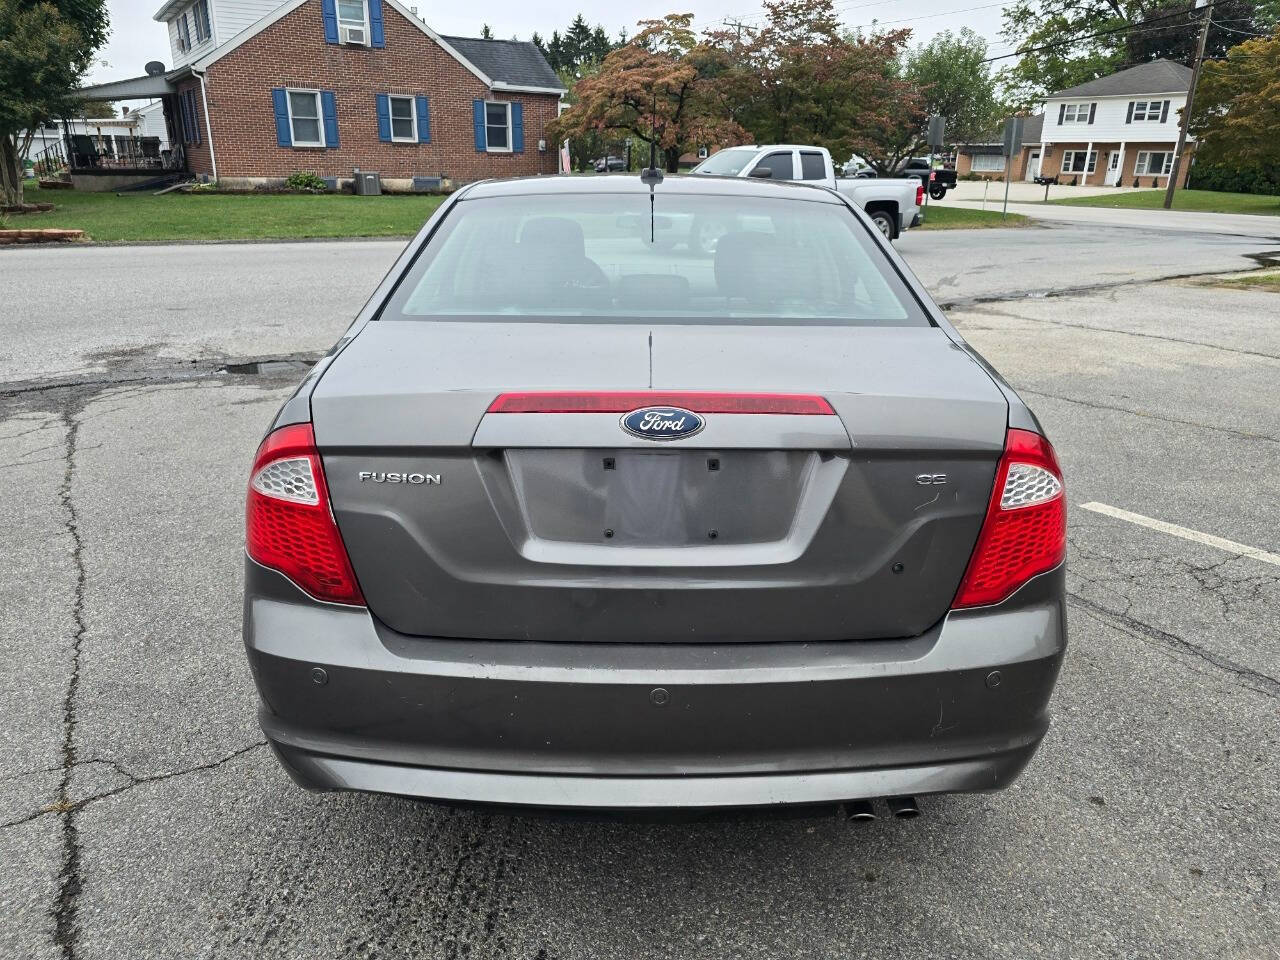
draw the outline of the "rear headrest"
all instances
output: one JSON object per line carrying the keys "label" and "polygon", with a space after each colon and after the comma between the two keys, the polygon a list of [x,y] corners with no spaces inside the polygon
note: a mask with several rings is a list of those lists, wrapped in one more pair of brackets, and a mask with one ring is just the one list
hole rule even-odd
{"label": "rear headrest", "polygon": [[545,255],[554,255],[558,257],[579,258],[585,257],[585,242],[583,230],[576,221],[561,217],[535,217],[525,223],[520,233],[519,244],[523,247],[530,247]]}
{"label": "rear headrest", "polygon": [[777,276],[779,260],[777,255],[778,239],[772,235],[759,232],[745,231],[725,234],[718,240],[714,257],[714,275],[718,291],[723,296],[767,301],[771,289],[781,278]]}

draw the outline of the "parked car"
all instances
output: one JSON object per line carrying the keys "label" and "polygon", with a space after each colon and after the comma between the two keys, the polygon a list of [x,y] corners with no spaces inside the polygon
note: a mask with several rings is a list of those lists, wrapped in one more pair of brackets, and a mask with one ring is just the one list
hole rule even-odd
{"label": "parked car", "polygon": [[879,178],[837,178],[830,154],[825,148],[803,145],[753,145],[723,149],[693,168],[692,174],[780,180],[795,180],[836,190],[848,197],[865,210],[888,240],[896,239],[905,230],[918,224],[920,207],[923,202],[923,192],[916,180]]}
{"label": "parked car", "polygon": [[951,168],[932,166],[928,157],[911,157],[898,168],[901,176],[918,178],[927,189],[930,197],[935,200],[943,199],[948,191],[956,186],[957,178],[955,170]]}
{"label": "parked car", "polygon": [[[1042,427],[1022,400],[960,336],[864,213],[842,193],[795,184],[721,177],[536,178],[468,184],[446,200],[392,266],[350,328],[278,412],[248,472],[244,637],[266,736],[287,772],[309,789],[357,789],[460,802],[591,808],[714,807],[847,802],[861,816],[881,796],[909,814],[919,793],[998,790],[1012,783],[1039,745],[1065,645],[1065,508],[1062,473]],[[710,264],[683,245],[645,250],[618,220],[624,214],[731,220]]]}
{"label": "parked car", "polygon": [[626,171],[626,162],[624,158],[615,156],[608,156],[606,157],[597,159],[594,163],[595,172],[600,173]]}

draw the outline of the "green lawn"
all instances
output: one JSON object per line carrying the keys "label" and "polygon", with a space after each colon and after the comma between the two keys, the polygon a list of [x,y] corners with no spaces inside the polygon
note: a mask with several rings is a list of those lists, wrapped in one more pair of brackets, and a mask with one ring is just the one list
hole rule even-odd
{"label": "green lawn", "polygon": [[55,208],[52,212],[9,217],[8,227],[54,227],[83,229],[90,240],[108,243],[125,243],[142,241],[193,242],[290,238],[405,236],[413,235],[442,201],[444,197],[423,195],[386,195],[360,198],[352,195],[172,193],[157,197],[148,192],[117,194],[28,188],[24,192],[26,202],[54,202]]}
{"label": "green lawn", "polygon": [[[352,195],[172,193],[156,197],[149,192],[114,194],[31,188],[25,190],[26,202],[54,202],[53,212],[11,217],[8,226],[77,228],[84,230],[89,240],[105,243],[160,242],[207,242],[266,239],[407,236],[414,234],[444,198],[424,195],[387,195],[360,198]],[[1023,226],[1030,222],[1027,217],[1011,214],[1003,220],[998,212],[930,205],[923,229],[944,229]]]}
{"label": "green lawn", "polygon": [[925,220],[919,229],[954,229],[1020,227],[1032,223],[1029,217],[1010,213],[1006,218],[1002,218],[1000,211],[983,210],[935,205],[931,204],[925,214]]}
{"label": "green lawn", "polygon": [[[1273,196],[1200,190],[1180,190],[1175,192],[1174,209],[1186,211],[1270,215],[1280,215],[1280,196]],[[1065,205],[1138,209],[1157,209],[1163,206],[1164,190],[1144,190],[1137,191],[1053,200],[1047,202]]]}
{"label": "green lawn", "polygon": [[1280,272],[1252,274],[1244,276],[1228,278],[1221,280],[1219,285],[1235,287],[1240,287],[1263,290],[1280,293]]}

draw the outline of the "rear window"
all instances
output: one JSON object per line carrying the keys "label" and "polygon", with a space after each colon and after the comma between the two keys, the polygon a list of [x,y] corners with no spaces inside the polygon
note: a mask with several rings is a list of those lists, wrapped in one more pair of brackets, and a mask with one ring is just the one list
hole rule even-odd
{"label": "rear window", "polygon": [[651,213],[648,194],[513,196],[459,201],[402,279],[382,316],[391,319],[450,320],[579,320],[584,322],[834,324],[928,326],[929,321],[866,228],[845,205],[792,198],[722,197],[664,193],[658,188]]}

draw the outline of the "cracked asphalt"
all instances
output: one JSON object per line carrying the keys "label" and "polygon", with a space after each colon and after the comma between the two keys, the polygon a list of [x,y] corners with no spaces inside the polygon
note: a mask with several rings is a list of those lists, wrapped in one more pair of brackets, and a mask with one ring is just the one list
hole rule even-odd
{"label": "cracked asphalt", "polygon": [[389,797],[305,794],[290,783],[262,744],[240,640],[241,512],[247,459],[304,365],[334,341],[400,247],[382,242],[0,250],[0,522],[5,550],[0,568],[0,958],[589,958],[1280,957],[1280,568],[1077,508],[1092,500],[1264,549],[1280,552],[1280,294],[1208,286],[1198,275],[1250,269],[1280,254],[1280,239],[1086,225],[907,235],[898,246],[965,334],[1035,406],[1068,474],[1070,647],[1054,702],[1055,725],[1021,781],[1003,794],[925,799],[922,819],[854,824],[822,809],[787,817],[747,814],[689,823],[586,820],[449,809]]}

